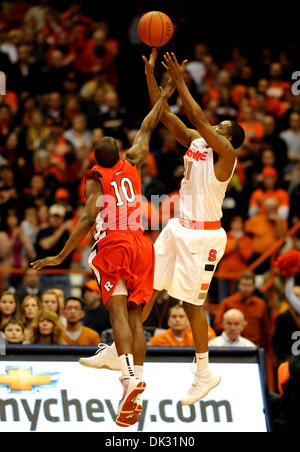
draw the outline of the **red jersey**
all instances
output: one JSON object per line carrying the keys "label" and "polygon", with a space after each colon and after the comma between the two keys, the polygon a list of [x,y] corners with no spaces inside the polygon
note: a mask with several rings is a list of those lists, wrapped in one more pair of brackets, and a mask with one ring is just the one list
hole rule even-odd
{"label": "red jersey", "polygon": [[141,184],[141,179],[136,167],[126,159],[120,159],[118,163],[112,168],[106,168],[96,165],[86,174],[85,179],[92,178],[96,179],[101,183],[104,195],[102,208],[96,220],[96,229],[95,240],[97,241],[103,232],[114,231],[135,231],[142,230],[142,216],[141,207],[142,203]]}

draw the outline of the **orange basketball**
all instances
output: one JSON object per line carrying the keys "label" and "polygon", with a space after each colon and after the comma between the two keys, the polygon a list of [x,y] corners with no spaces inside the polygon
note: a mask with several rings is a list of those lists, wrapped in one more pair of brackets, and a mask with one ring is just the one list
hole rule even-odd
{"label": "orange basketball", "polygon": [[138,26],[138,32],[140,37],[143,42],[149,46],[154,47],[160,47],[164,45],[172,38],[174,30],[173,24],[170,18],[165,14],[161,12],[157,11],[153,11],[147,13],[141,17]]}

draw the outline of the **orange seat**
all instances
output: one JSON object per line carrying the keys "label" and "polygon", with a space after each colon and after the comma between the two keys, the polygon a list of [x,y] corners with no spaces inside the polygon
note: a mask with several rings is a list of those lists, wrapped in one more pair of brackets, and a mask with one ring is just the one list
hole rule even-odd
{"label": "orange seat", "polygon": [[277,373],[278,373],[278,389],[281,396],[283,395],[284,389],[283,387],[287,382],[290,376],[289,367],[289,362],[285,362],[279,366]]}

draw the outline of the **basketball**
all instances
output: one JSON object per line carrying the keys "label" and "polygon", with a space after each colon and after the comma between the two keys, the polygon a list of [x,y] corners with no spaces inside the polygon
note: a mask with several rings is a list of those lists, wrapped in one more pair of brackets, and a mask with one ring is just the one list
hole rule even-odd
{"label": "basketball", "polygon": [[173,24],[170,18],[165,14],[161,12],[157,11],[153,11],[147,13],[141,17],[138,26],[138,31],[140,38],[143,42],[149,46],[154,47],[160,47],[166,44],[172,38],[174,30]]}

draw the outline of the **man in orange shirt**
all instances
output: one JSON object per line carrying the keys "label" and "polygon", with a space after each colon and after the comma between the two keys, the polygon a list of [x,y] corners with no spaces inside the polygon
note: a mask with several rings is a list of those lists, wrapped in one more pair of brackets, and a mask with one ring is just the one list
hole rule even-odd
{"label": "man in orange shirt", "polygon": [[[179,303],[169,309],[168,322],[169,329],[153,337],[150,342],[150,345],[157,346],[194,346],[193,338],[188,319],[183,308]],[[209,342],[217,336],[214,331],[210,326],[208,329]]]}
{"label": "man in orange shirt", "polygon": [[151,341],[151,345],[156,346],[194,346],[194,344],[191,332],[186,330],[189,328],[189,324],[188,319],[182,306],[178,304],[170,308],[169,312],[168,323],[169,329],[164,332],[157,335],[153,337]]}
{"label": "man in orange shirt", "polygon": [[247,324],[242,336],[244,337],[257,345],[267,350],[269,345],[268,324],[267,306],[264,300],[252,294],[255,292],[255,275],[251,273],[243,273],[240,279],[239,286],[239,291],[231,296],[223,300],[219,307],[215,320],[215,328],[217,332],[223,332],[223,317],[226,312],[232,309],[237,309],[243,313]]}
{"label": "man in orange shirt", "polygon": [[[218,271],[221,273],[241,273],[245,271],[252,254],[252,246],[251,239],[244,231],[244,225],[242,217],[239,214],[232,217],[230,224],[230,229],[227,234],[227,244],[223,258],[220,263]],[[218,298],[220,302],[231,293],[231,281],[224,279],[218,279]]]}
{"label": "man in orange shirt", "polygon": [[99,334],[95,331],[90,328],[83,326],[80,321],[84,318],[84,305],[82,301],[78,298],[71,297],[65,301],[65,315],[67,322],[67,324],[63,333],[63,339],[67,344],[72,345],[97,345],[101,342]]}
{"label": "man in orange shirt", "polygon": [[252,217],[257,214],[265,213],[265,208],[264,203],[265,199],[271,198],[278,201],[278,213],[279,217],[285,220],[289,217],[289,210],[290,204],[289,197],[288,193],[284,190],[280,188],[276,187],[278,179],[278,174],[277,170],[273,167],[265,167],[262,172],[263,182],[263,187],[258,189],[253,192],[250,200],[249,211],[249,216]]}
{"label": "man in orange shirt", "polygon": [[[252,260],[254,261],[264,253],[271,247],[273,246],[276,241],[284,236],[288,228],[287,221],[279,217],[278,210],[278,200],[271,198],[267,198],[264,202],[264,207],[265,213],[254,216],[245,222],[245,231],[252,239],[252,252],[253,250]],[[255,270],[257,274],[261,274],[270,269],[270,264],[268,260]]]}

